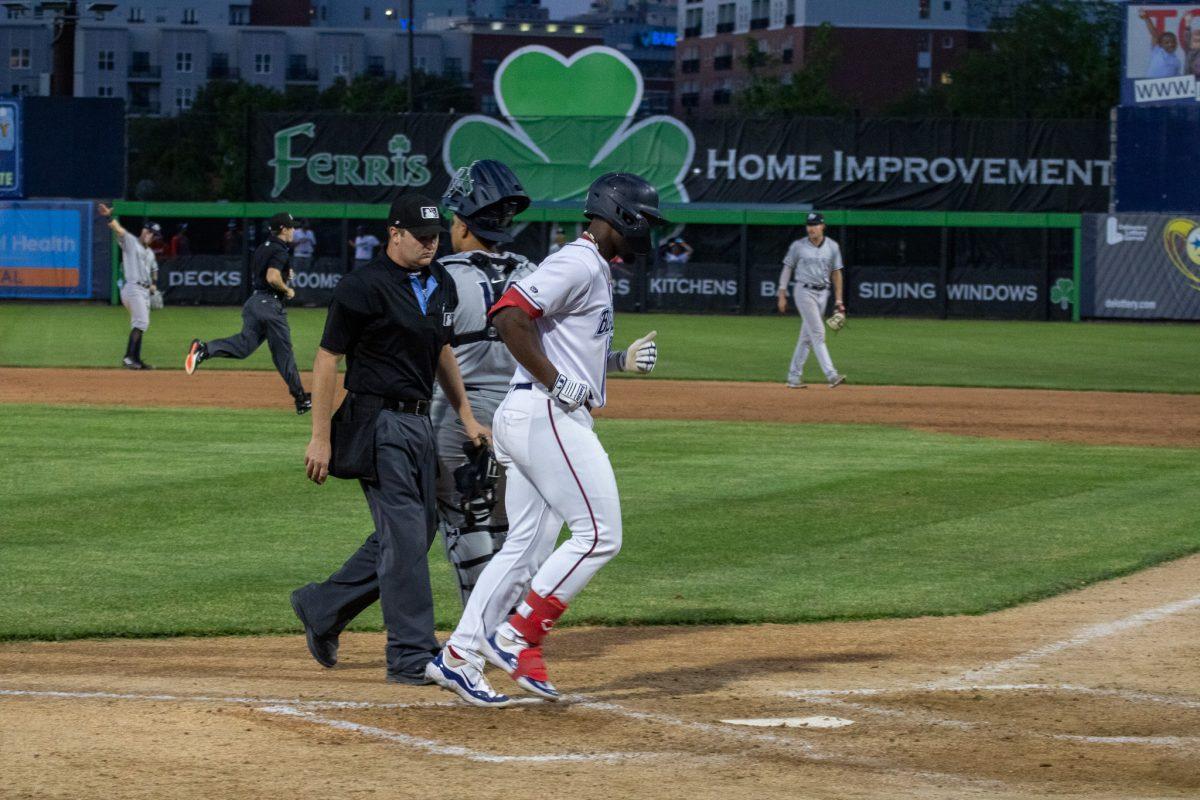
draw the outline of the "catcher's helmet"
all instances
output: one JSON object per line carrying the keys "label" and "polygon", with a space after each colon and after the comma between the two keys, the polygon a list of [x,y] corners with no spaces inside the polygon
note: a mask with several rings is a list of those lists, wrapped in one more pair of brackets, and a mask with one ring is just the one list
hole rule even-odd
{"label": "catcher's helmet", "polygon": [[531,201],[516,175],[504,164],[495,160],[479,160],[459,169],[452,178],[442,198],[442,204],[465,222],[467,226],[478,238],[495,243],[512,242],[512,236],[507,232],[515,216],[527,208]]}
{"label": "catcher's helmet", "polygon": [[645,254],[651,249],[650,234],[652,226],[665,224],[666,220],[660,215],[658,193],[652,185],[640,177],[629,173],[608,173],[595,180],[589,188],[585,204],[585,214],[589,219],[598,218],[608,222],[629,244],[634,253]]}

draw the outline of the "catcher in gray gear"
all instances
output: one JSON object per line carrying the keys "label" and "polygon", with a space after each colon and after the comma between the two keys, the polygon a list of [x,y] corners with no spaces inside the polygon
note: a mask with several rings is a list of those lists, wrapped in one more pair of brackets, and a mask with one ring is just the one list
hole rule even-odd
{"label": "catcher in gray gear", "polygon": [[[441,201],[454,215],[449,232],[453,253],[438,260],[455,281],[459,302],[455,310],[452,344],[475,418],[488,424],[508,391],[516,362],[487,319],[487,311],[512,283],[533,271],[536,266],[523,257],[500,249],[513,240],[509,231],[514,216],[529,206],[531,200],[510,168],[495,160],[479,160],[457,171]],[[464,606],[479,574],[503,544],[509,527],[504,507],[504,474],[494,459],[483,465],[469,454],[472,447],[455,412],[440,389],[435,389],[430,417],[436,430],[440,465],[437,495],[439,516],[448,558],[455,571]],[[490,473],[496,480],[463,480],[473,474]],[[466,498],[459,488],[474,483],[477,490]]]}

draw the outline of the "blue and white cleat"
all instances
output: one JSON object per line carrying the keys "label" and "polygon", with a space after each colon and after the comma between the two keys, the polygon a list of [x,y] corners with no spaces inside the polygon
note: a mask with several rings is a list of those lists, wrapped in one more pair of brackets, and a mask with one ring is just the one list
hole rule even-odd
{"label": "blue and white cleat", "polygon": [[425,676],[442,687],[455,693],[466,702],[477,707],[505,707],[513,702],[508,696],[495,692],[483,675],[482,670],[464,659],[458,658],[449,653],[450,648],[446,646],[426,667]]}
{"label": "blue and white cleat", "polygon": [[548,675],[540,646],[530,646],[522,640],[512,638],[499,631],[486,638],[486,646],[484,654],[488,661],[504,670],[524,690],[547,700],[556,701],[560,698],[560,693],[548,679]]}

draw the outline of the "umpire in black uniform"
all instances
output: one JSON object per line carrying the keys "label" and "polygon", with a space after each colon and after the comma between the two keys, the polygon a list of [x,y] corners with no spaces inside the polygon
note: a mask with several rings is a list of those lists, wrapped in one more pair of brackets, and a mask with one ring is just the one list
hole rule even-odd
{"label": "umpire in black uniform", "polygon": [[285,303],[296,295],[288,283],[292,276],[290,243],[297,224],[289,213],[280,213],[271,217],[268,223],[270,237],[254,251],[252,259],[252,293],[242,308],[243,328],[239,334],[228,338],[205,342],[199,339],[192,340],[185,358],[185,371],[190,376],[203,360],[220,357],[243,359],[249,357],[266,339],[276,368],[286,383],[294,401],[297,414],[304,414],[312,408],[311,395],[304,390],[294,356]]}
{"label": "umpire in black uniform", "polygon": [[[435,375],[462,420],[469,438],[482,440],[491,434],[474,419],[451,345],[457,294],[453,280],[434,259],[442,226],[437,202],[418,194],[406,194],[392,204],[388,221],[388,239],[384,251],[362,268],[346,276],[336,288],[315,362],[313,432],[305,458],[308,477],[320,485],[329,476],[360,479],[376,530],[328,580],[293,591],[291,605],[304,626],[310,652],[326,668],[336,664],[338,635],[357,614],[379,599],[387,632],[387,680],[400,683],[425,684],[424,667],[437,652],[427,553],[436,533],[436,437],[428,414]],[[339,362],[345,355],[347,399],[332,417]]]}

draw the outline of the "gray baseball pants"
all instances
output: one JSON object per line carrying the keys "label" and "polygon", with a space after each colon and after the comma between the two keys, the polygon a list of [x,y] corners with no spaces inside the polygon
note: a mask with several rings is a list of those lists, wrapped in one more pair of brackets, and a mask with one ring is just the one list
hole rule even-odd
{"label": "gray baseball pants", "polygon": [[818,362],[828,381],[833,381],[838,376],[825,341],[825,332],[823,314],[829,299],[829,288],[817,290],[797,284],[794,293],[794,300],[802,321],[800,333],[789,368],[788,383],[798,383],[801,379],[803,367],[811,351],[815,352]]}
{"label": "gray baseball pants", "polygon": [[299,590],[298,600],[316,634],[323,636],[340,633],[360,612],[379,600],[387,633],[386,657],[388,672],[417,678],[440,648],[434,634],[434,616],[427,553],[435,537],[437,518],[435,504],[437,461],[435,437],[429,417],[383,410],[377,419],[375,447],[378,481],[361,483],[376,529],[340,569],[322,583],[311,583]]}
{"label": "gray baseball pants", "polygon": [[305,394],[294,356],[285,306],[281,300],[266,292],[255,291],[242,307],[243,330],[235,336],[211,341],[207,344],[208,357],[247,358],[257,350],[265,339],[268,344],[275,367],[288,386],[289,391],[295,399]]}

